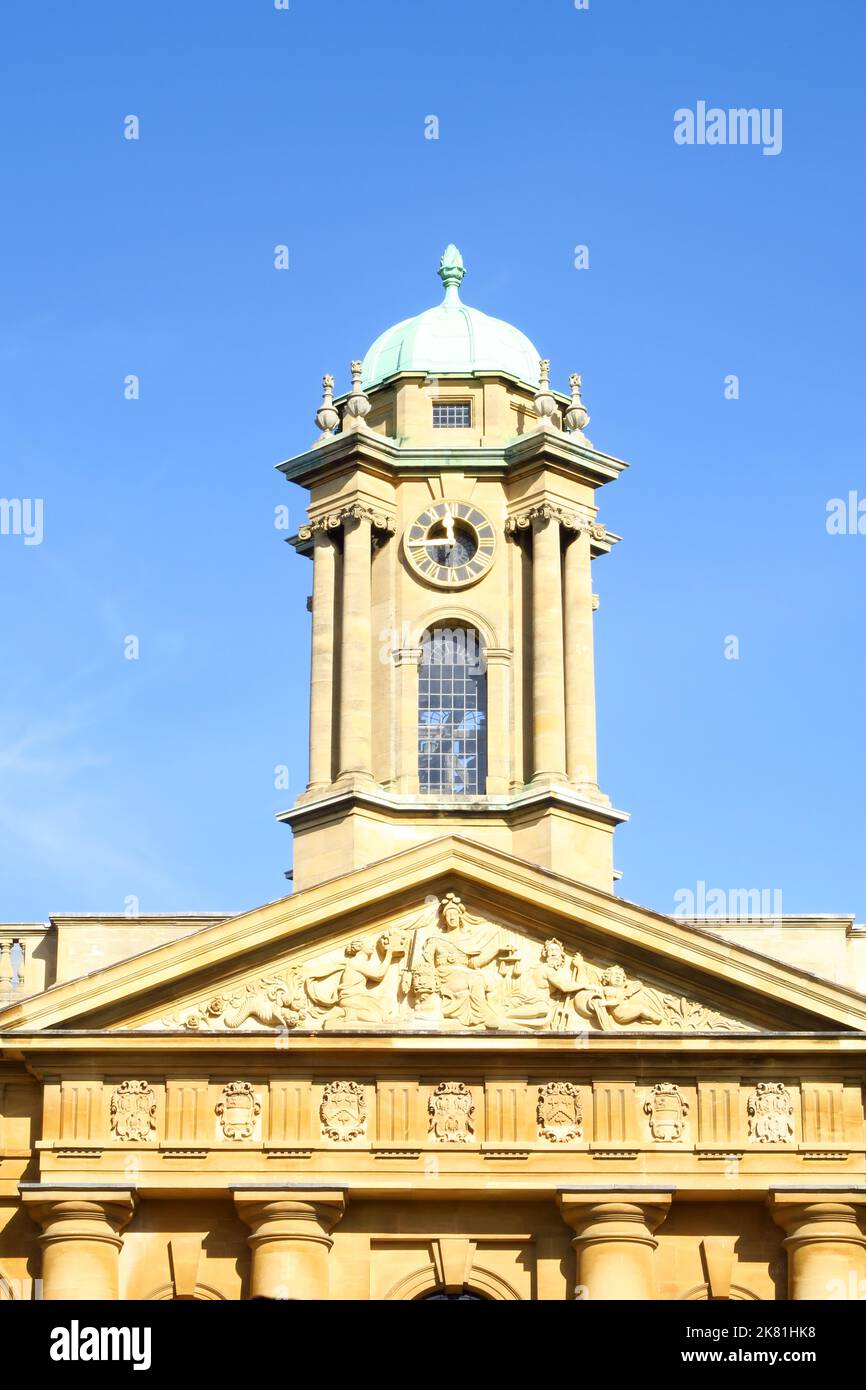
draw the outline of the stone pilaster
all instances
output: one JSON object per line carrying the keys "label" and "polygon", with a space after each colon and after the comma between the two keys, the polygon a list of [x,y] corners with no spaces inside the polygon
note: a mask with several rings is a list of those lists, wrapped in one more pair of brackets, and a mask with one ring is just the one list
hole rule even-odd
{"label": "stone pilaster", "polygon": [[334,693],[335,587],[336,554],[331,534],[327,530],[317,529],[313,535],[313,560],[314,566],[312,612],[310,708],[310,763],[308,791],[325,789],[332,781]]}
{"label": "stone pilaster", "polygon": [[787,1233],[783,1243],[788,1259],[788,1298],[794,1300],[863,1300],[866,1296],[866,1235],[864,1231],[864,1195],[841,1192],[813,1193],[772,1193],[768,1201],[773,1218]]}
{"label": "stone pilaster", "polygon": [[572,1243],[577,1254],[577,1276],[578,1296],[594,1300],[652,1301],[658,1298],[653,1259],[657,1243],[653,1233],[667,1216],[671,1198],[669,1193],[628,1193],[606,1196],[602,1193],[586,1194],[563,1194],[559,1197],[562,1217],[575,1233]]}
{"label": "stone pilaster", "polygon": [[299,1300],[327,1300],[330,1295],[328,1256],[333,1243],[330,1233],[345,1211],[345,1196],[342,1190],[270,1190],[237,1188],[233,1191],[236,1208],[241,1218],[252,1230],[247,1242],[252,1250],[249,1296]]}
{"label": "stone pilaster", "polygon": [[392,652],[396,671],[397,703],[398,720],[396,734],[396,788],[399,793],[413,795],[419,792],[418,750],[419,728],[419,667],[424,649],[420,646],[400,648]]}
{"label": "stone pilaster", "polygon": [[42,1253],[43,1298],[50,1301],[67,1300],[111,1301],[118,1298],[119,1253],[123,1243],[120,1233],[133,1215],[135,1200],[132,1189],[43,1188],[22,1191],[23,1204],[43,1230],[39,1242]]}
{"label": "stone pilaster", "polygon": [[597,794],[596,728],[593,615],[590,532],[586,526],[567,537],[564,559],[565,690],[566,732],[566,763],[569,780],[584,791]]}
{"label": "stone pilaster", "polygon": [[509,649],[488,647],[484,652],[487,680],[487,780],[485,791],[489,795],[506,795],[510,789],[512,760],[511,699],[512,653]]}
{"label": "stone pilaster", "polygon": [[345,781],[372,781],[372,628],[371,520],[361,510],[346,513],[343,522],[343,554],[341,604],[342,635],[340,659],[339,779]]}
{"label": "stone pilaster", "polygon": [[560,545],[560,521],[550,508],[539,508],[532,520],[532,714],[533,781],[565,780],[566,770],[564,656],[562,593],[562,561]]}

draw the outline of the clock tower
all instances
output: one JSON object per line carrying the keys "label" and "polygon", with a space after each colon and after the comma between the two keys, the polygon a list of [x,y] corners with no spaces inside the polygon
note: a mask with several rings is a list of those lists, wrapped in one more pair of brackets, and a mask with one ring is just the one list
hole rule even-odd
{"label": "clock tower", "polygon": [[315,420],[321,433],[308,451],[278,466],[288,479],[309,491],[308,519],[291,542],[313,565],[309,782],[294,807],[281,815],[295,835],[294,885],[300,890],[418,844],[456,834],[611,892],[613,830],[624,818],[597,785],[591,564],[619,539],[597,519],[596,493],[627,465],[595,449],[584,432],[589,419],[575,374],[565,395],[549,386],[549,364],[520,330],[464,304],[459,292],[466,270],[457,248],[448,246],[438,268],[445,292],[441,303],[386,330],[351,368],[351,390],[335,398],[331,375]]}

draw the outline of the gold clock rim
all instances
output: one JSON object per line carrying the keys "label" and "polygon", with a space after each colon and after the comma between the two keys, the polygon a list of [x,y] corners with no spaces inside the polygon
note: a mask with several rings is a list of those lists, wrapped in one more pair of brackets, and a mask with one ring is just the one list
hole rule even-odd
{"label": "gold clock rim", "polygon": [[[464,589],[478,583],[489,571],[494,561],[496,552],[496,534],[494,525],[487,513],[478,504],[452,498],[441,498],[425,507],[406,525],[402,537],[402,542],[404,554],[408,563],[417,576],[425,583],[444,592]],[[442,511],[446,507],[452,509],[457,506],[469,508],[478,512],[493,532],[493,544],[491,550],[483,556],[478,573],[461,580],[442,580],[426,574],[415,561],[408,540],[409,533],[413,527],[419,524],[420,518],[437,510]],[[462,514],[459,519],[462,523],[470,527],[478,540],[478,528]],[[480,547],[473,559],[479,555]]]}

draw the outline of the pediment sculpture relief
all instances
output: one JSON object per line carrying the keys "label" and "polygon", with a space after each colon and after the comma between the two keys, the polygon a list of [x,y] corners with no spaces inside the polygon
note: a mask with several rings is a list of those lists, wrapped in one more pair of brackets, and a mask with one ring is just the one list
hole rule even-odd
{"label": "pediment sculpture relief", "polygon": [[681,1031],[743,1029],[746,1025],[698,1003],[628,975],[620,964],[590,962],[577,951],[570,955],[555,937],[541,943],[470,913],[458,895],[451,893],[431,901],[407,926],[350,941],[344,948],[287,968],[283,973],[257,977],[161,1019],[162,1028],[211,1031],[356,1028],[382,1030],[509,1030],[541,1032],[575,1032],[654,1028]]}

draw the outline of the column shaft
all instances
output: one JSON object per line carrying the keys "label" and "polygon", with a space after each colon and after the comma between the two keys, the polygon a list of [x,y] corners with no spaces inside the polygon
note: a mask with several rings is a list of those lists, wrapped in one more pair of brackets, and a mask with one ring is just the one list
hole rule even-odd
{"label": "column shaft", "polygon": [[584,528],[566,545],[564,561],[565,687],[566,724],[566,760],[568,777],[574,783],[590,790],[597,789],[595,686],[594,681],[594,646],[590,538],[588,530]]}
{"label": "column shaft", "polygon": [[657,1246],[653,1233],[667,1214],[671,1198],[663,1196],[647,1201],[626,1195],[622,1199],[597,1201],[564,1196],[560,1199],[563,1218],[576,1231],[573,1244],[577,1254],[577,1274],[578,1296],[594,1300],[654,1301],[658,1298],[652,1254]]}
{"label": "column shaft", "polygon": [[342,629],[341,656],[339,754],[339,774],[341,778],[372,778],[372,754],[371,731],[372,726],[371,541],[371,524],[369,519],[347,517],[343,527],[344,545],[343,554],[341,607]]}
{"label": "column shaft", "polygon": [[863,1300],[866,1296],[866,1240],[858,1215],[859,1205],[832,1198],[827,1194],[828,1200],[789,1202],[776,1198],[771,1207],[773,1217],[787,1233],[783,1242],[788,1258],[788,1298],[794,1300],[824,1301],[833,1300]]}
{"label": "column shaft", "polygon": [[327,532],[317,529],[314,533],[310,705],[310,766],[308,790],[324,788],[331,783],[333,774],[334,667],[335,613],[335,581],[336,555],[332,539]]}
{"label": "column shaft", "polygon": [[329,1233],[343,1214],[344,1200],[341,1192],[319,1196],[277,1197],[260,1201],[236,1196],[236,1204],[241,1218],[252,1228],[248,1243],[252,1252],[249,1297],[302,1300],[327,1300],[330,1294],[328,1256],[333,1242]]}
{"label": "column shaft", "polygon": [[533,521],[532,587],[533,747],[533,780],[562,779],[566,774],[563,617],[562,610],[562,572],[560,546],[560,524],[556,518],[535,517]]}
{"label": "column shaft", "polygon": [[132,1215],[134,1204],[132,1194],[65,1194],[52,1199],[45,1195],[25,1193],[24,1200],[33,1217],[44,1229],[39,1241],[42,1251],[43,1298],[50,1301],[67,1300],[111,1301],[118,1299],[119,1279],[119,1253],[123,1243],[120,1232]]}

